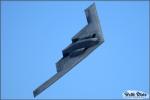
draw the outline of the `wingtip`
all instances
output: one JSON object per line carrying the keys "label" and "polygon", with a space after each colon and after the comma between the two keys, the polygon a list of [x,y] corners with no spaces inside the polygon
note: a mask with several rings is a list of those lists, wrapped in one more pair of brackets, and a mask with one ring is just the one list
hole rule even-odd
{"label": "wingtip", "polygon": [[91,8],[96,6],[95,2],[93,2],[89,7],[85,9],[85,11]]}
{"label": "wingtip", "polygon": [[37,94],[35,90],[34,89],[33,93],[34,99],[37,95]]}

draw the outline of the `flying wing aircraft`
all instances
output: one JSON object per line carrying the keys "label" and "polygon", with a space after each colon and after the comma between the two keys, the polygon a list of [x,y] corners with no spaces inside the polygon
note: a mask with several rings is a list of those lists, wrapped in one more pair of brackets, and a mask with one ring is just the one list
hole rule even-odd
{"label": "flying wing aircraft", "polygon": [[36,89],[33,91],[34,97],[35,97],[41,93],[43,91],[50,86],[60,78],[66,73],[70,70],[76,65],[80,62],[86,57],[94,50],[100,45],[104,42],[104,38],[103,37],[101,28],[98,17],[96,9],[95,3],[94,3],[91,5],[86,9],[85,8],[85,12],[88,24],[75,35],[72,39],[72,43],[68,46],[62,51],[63,55],[63,56],[56,64],[57,73],[52,77],[45,82]]}

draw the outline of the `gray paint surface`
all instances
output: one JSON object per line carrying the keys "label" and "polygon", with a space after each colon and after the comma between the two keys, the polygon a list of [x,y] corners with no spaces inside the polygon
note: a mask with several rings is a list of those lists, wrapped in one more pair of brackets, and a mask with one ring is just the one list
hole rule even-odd
{"label": "gray paint surface", "polygon": [[33,91],[34,97],[38,95],[43,91],[50,86],[65,74],[86,57],[101,44],[104,42],[103,36],[98,17],[96,10],[96,7],[94,3],[86,9],[85,8],[85,12],[88,24],[75,35],[72,39],[72,43],[67,47],[63,50],[63,56],[56,64],[57,73],[52,77],[46,81],[46,82],[41,85],[36,89]]}

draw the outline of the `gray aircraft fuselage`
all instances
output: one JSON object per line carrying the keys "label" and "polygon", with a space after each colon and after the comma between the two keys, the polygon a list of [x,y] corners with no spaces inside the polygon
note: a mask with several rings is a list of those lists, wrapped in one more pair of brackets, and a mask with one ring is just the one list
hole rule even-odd
{"label": "gray aircraft fuselage", "polygon": [[45,82],[36,89],[33,91],[34,97],[41,93],[43,91],[50,86],[65,74],[86,57],[94,50],[100,45],[104,42],[104,38],[103,37],[101,28],[98,17],[95,5],[94,3],[86,9],[85,8],[85,12],[88,24],[75,35],[72,39],[72,43],[68,46],[62,51],[63,55],[63,56],[56,64],[57,73],[52,77]]}

